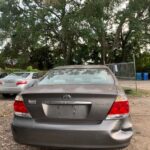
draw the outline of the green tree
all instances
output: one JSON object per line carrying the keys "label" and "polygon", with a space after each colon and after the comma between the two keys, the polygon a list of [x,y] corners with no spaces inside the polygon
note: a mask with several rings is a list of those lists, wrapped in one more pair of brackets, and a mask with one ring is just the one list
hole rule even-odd
{"label": "green tree", "polygon": [[0,0],[0,43],[6,43],[0,54],[0,62],[1,66],[8,65],[25,68],[31,64],[35,67],[42,69],[50,68],[56,65],[77,64],[91,63],[98,64],[102,64],[115,62],[128,61],[132,61],[132,55],[134,52],[139,59],[141,52],[149,49],[148,45],[150,42],[150,34],[149,30],[150,22],[150,9],[149,0],[90,0],[81,1],[75,0],[12,0]]}

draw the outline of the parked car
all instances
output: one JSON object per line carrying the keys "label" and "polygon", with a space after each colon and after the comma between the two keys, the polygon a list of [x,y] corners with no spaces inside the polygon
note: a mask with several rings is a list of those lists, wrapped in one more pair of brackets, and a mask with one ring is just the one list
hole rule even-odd
{"label": "parked car", "polygon": [[8,73],[2,72],[0,74],[0,79],[3,78],[8,75]]}
{"label": "parked car", "polygon": [[4,97],[7,96],[9,95],[7,94],[17,94],[24,90],[25,89],[26,89],[32,86],[36,83],[38,82],[38,73],[34,72],[17,72],[13,73],[1,79],[0,80],[0,92]]}
{"label": "parked car", "polygon": [[128,146],[129,143],[133,134],[132,127],[130,120],[128,100],[123,90],[118,85],[117,80],[108,67],[104,66],[84,66],[68,66],[58,67],[51,70],[48,73],[38,84],[38,85],[24,91],[16,97],[14,104],[14,118],[12,124],[12,132],[15,141],[22,144],[41,146],[45,146],[66,148],[108,148],[112,150],[114,148],[119,149]]}

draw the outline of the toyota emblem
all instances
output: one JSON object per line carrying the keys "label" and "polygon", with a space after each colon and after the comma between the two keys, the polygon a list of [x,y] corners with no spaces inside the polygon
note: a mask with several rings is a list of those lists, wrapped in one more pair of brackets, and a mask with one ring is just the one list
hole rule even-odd
{"label": "toyota emblem", "polygon": [[67,94],[63,96],[63,99],[66,100],[70,100],[71,99],[71,95]]}

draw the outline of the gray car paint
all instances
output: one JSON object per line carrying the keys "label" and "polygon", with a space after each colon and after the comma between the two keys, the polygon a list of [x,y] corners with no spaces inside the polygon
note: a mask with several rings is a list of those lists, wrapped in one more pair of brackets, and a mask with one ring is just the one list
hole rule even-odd
{"label": "gray car paint", "polygon": [[[49,105],[54,101],[58,101],[58,104],[62,104],[62,100],[63,101],[67,102],[69,100],[63,100],[63,96],[67,93],[67,94],[71,95],[71,101],[87,102],[91,102],[91,104],[85,106],[89,107],[89,111],[86,118],[78,121],[83,123],[86,122],[92,123],[95,122],[101,122],[106,116],[110,108],[116,97],[117,93],[116,87],[115,86],[99,85],[55,85],[51,86],[41,86],[33,87],[23,92],[22,94],[25,103],[28,108],[29,112],[31,113],[32,117],[38,121],[52,122],[56,120],[58,122],[67,121],[71,122],[76,120],[72,119],[68,119],[50,118],[51,117],[45,115],[44,113],[44,109],[42,104]],[[29,104],[28,100],[37,100],[37,105]],[[106,94],[106,90],[107,88],[107,92]]]}
{"label": "gray car paint", "polygon": [[21,144],[24,144],[38,146],[48,146],[52,147],[71,148],[108,148],[111,150],[114,148],[116,149],[121,148],[128,146],[133,133],[131,124],[129,118],[127,118],[120,120],[105,120],[100,124],[77,124],[71,123],[73,124],[59,123],[37,123],[36,120],[30,119],[25,119],[17,117],[15,117],[13,122],[12,125],[12,130],[14,138],[15,141]]}
{"label": "gray car paint", "polygon": [[[106,120],[107,114],[111,107],[115,99],[118,94],[124,94],[123,90],[119,87],[116,79],[112,73],[112,75],[115,81],[115,85],[48,85],[38,85],[22,92],[22,95],[24,99],[24,102],[28,109],[32,117],[33,118],[23,118],[15,116],[14,117],[12,125],[12,130],[13,136],[16,142],[23,144],[35,145],[44,146],[65,147],[82,148],[121,148],[125,147],[129,144],[133,134],[132,127],[129,116],[122,118],[114,120]],[[66,118],[60,117],[59,119],[58,115],[53,114],[49,113],[50,106],[56,104],[67,105],[71,102],[78,103],[84,103],[88,111],[84,111],[87,113],[86,115],[81,113],[82,119],[77,115],[74,117],[70,118],[70,115],[66,115]],[[54,69],[71,68],[73,67],[78,68],[108,68],[104,66],[66,66],[64,67],[59,67]],[[63,100],[65,94],[70,94],[71,98]],[[63,116],[65,112],[61,112],[61,116]],[[54,112],[56,111],[54,108]]]}

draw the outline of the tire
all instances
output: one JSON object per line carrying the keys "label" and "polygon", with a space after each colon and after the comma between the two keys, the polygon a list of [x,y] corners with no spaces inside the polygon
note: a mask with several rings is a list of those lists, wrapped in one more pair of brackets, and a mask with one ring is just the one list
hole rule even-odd
{"label": "tire", "polygon": [[7,94],[4,94],[3,92],[2,96],[5,98],[7,98],[11,95]]}

